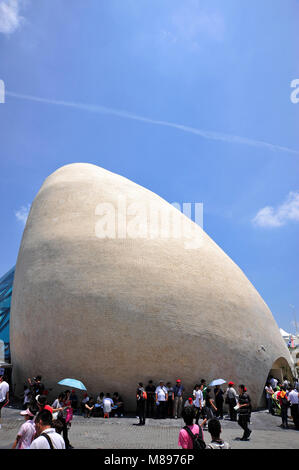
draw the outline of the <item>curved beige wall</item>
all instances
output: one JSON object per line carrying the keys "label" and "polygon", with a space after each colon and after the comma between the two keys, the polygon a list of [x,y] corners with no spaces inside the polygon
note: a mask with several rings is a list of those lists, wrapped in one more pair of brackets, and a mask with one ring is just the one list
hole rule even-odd
{"label": "curved beige wall", "polygon": [[148,205],[154,202],[161,208],[170,208],[168,203],[150,191],[120,176],[93,165],[79,163],[62,167],[47,178],[33,203],[23,236],[16,268],[11,310],[11,348],[15,382],[20,383],[33,374],[41,373],[49,387],[54,387],[61,378],[74,377],[83,381],[91,393],[120,391],[131,409],[135,407],[134,393],[137,381],[162,378],[173,381],[180,376],[188,390],[202,377],[208,380],[221,377],[246,384],[255,404],[259,401],[267,375],[277,357],[283,357],[289,362],[290,356],[270,311],[261,297],[237,265],[193,222],[187,221],[202,242],[198,249],[186,249],[186,239],[145,238],[97,239],[95,228],[100,218],[96,213],[97,204],[110,201],[117,209],[119,196],[126,197],[128,204],[138,201]]}

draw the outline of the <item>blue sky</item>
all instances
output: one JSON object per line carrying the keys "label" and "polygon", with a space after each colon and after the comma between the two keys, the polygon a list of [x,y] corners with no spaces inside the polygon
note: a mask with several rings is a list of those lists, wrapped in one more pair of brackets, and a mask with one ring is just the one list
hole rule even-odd
{"label": "blue sky", "polygon": [[[295,306],[299,323],[298,255],[299,215],[299,105],[291,102],[291,81],[299,77],[298,28],[299,0],[240,0],[71,0],[0,0],[0,80],[4,81],[6,90],[5,103],[0,105],[0,193],[1,215],[0,238],[0,277],[15,264],[23,230],[22,213],[31,203],[46,177],[62,165],[74,162],[90,162],[125,176],[157,193],[170,202],[204,202],[204,229],[242,269],[270,307],[278,324],[287,331],[294,331],[291,304]],[[74,103],[71,107],[57,102]],[[25,99],[24,94],[38,99]]]}

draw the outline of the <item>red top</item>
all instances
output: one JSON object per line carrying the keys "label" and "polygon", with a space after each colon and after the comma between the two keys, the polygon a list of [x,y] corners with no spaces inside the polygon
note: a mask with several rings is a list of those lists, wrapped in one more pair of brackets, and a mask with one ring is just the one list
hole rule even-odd
{"label": "red top", "polygon": [[53,408],[48,405],[46,405],[45,404],[44,409],[50,411],[52,414],[53,412]]}

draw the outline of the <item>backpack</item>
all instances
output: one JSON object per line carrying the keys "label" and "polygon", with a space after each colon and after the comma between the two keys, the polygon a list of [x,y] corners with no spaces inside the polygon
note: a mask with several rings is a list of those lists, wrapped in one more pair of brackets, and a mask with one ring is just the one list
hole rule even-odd
{"label": "backpack", "polygon": [[289,400],[285,397],[281,398],[281,401],[284,406],[288,407],[290,404]]}
{"label": "backpack", "polygon": [[142,400],[147,400],[147,394],[146,390],[145,392],[143,388],[139,388],[138,390],[137,388],[137,396],[139,396],[139,400],[144,401]]}
{"label": "backpack", "polygon": [[206,448],[206,445],[203,439],[203,435],[201,427],[199,426],[200,433],[193,434],[193,433],[189,427],[187,426],[186,426],[182,429],[186,430],[189,435],[192,439],[193,443],[193,450],[202,450]]}

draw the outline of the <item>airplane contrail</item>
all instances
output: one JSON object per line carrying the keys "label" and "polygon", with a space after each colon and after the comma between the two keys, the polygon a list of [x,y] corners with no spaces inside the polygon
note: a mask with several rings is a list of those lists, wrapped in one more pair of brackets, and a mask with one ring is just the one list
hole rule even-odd
{"label": "airplane contrail", "polygon": [[240,144],[263,148],[274,151],[280,151],[289,153],[299,155],[299,150],[295,150],[291,148],[266,142],[229,134],[195,128],[173,122],[148,118],[125,111],[120,110],[99,105],[95,105],[59,100],[55,100],[49,99],[7,91],[6,90],[6,95],[16,98],[48,104],[52,105],[68,107],[89,112],[113,115],[121,118],[134,120],[145,123],[177,129],[184,132],[193,134],[209,140],[220,141]]}

